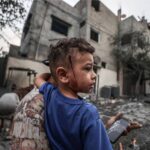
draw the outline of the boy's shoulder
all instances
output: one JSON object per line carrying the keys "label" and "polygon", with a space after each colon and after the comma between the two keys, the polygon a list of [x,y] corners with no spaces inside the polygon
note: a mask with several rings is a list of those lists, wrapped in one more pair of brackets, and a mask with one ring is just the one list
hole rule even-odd
{"label": "boy's shoulder", "polygon": [[43,94],[48,91],[50,91],[54,88],[56,88],[52,83],[48,82],[44,82],[39,88],[39,92],[42,94]]}
{"label": "boy's shoulder", "polygon": [[96,107],[96,106],[91,103],[87,102],[85,102],[83,106],[84,108],[83,109],[86,116],[89,116],[94,118],[96,118],[94,117],[99,118],[99,113]]}
{"label": "boy's shoulder", "polygon": [[85,102],[85,106],[84,104],[85,109],[87,109],[89,111],[93,112],[97,111],[97,110],[96,106],[89,102]]}

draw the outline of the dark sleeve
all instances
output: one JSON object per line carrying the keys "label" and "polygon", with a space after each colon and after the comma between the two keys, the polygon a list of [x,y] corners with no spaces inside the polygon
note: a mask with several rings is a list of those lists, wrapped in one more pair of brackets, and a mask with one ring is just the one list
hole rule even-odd
{"label": "dark sleeve", "polygon": [[112,147],[107,134],[106,131],[105,127],[104,127],[103,123],[100,118],[97,110],[95,106],[91,105],[88,109],[85,116],[84,117],[83,123],[82,128],[83,126],[82,132],[82,137],[84,148],[82,149],[87,150],[112,150]]}

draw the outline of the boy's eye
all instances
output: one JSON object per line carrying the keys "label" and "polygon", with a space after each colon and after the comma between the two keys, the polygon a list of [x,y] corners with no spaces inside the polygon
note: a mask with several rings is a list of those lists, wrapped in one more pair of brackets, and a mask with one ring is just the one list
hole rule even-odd
{"label": "boy's eye", "polygon": [[94,69],[93,68],[92,66],[88,66],[84,68],[86,71],[90,71]]}

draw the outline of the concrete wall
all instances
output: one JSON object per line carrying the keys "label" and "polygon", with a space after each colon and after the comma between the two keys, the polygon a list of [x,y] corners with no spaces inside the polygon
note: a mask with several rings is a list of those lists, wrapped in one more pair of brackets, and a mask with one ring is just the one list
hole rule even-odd
{"label": "concrete wall", "polygon": [[[82,37],[88,40],[96,49],[96,51],[97,55],[101,57],[102,61],[105,61],[107,64],[107,69],[116,70],[115,63],[115,61],[111,54],[111,52],[113,48],[111,43],[112,39],[116,34],[118,30],[118,22],[117,18],[104,4],[100,2],[100,10],[99,12],[95,11],[93,7],[91,5],[91,0],[83,0],[79,1],[77,5],[74,7],[72,7],[64,2],[60,0],[56,0],[56,1],[49,0],[46,4],[44,1],[35,1],[31,12],[33,17],[32,16],[32,21],[29,33],[30,39],[27,34],[26,38],[27,40],[22,41],[22,46],[21,51],[28,51],[29,53],[28,57],[33,59],[40,60],[44,59],[47,55],[48,51],[48,47],[51,43],[55,42],[59,39],[66,37],[66,36],[63,35],[55,32],[51,30],[51,26],[52,20],[51,14],[71,24],[71,26],[69,29],[68,37]],[[99,42],[97,43],[92,40],[90,40],[90,30],[91,28],[99,32]],[[80,23],[85,20],[85,24],[84,26],[80,28]],[[30,45],[27,44],[30,42]]]}
{"label": "concrete wall", "polygon": [[[104,4],[100,2],[100,10],[98,13],[91,5],[91,0],[81,0],[77,3],[75,7],[72,7],[61,0],[48,0],[47,4],[44,1],[40,0],[37,1],[35,0],[31,9],[32,17],[31,25],[27,37],[26,35],[26,39],[22,40],[21,51],[28,51],[28,58],[35,60],[43,60],[47,58],[48,52],[48,48],[51,43],[56,43],[60,39],[67,36],[62,35],[51,30],[52,19],[52,15],[63,20],[71,25],[69,29],[68,35],[67,37],[80,37],[84,38],[88,41],[94,46],[96,50],[96,54],[100,57],[102,61],[106,63],[106,70],[104,69],[105,74],[112,72],[112,74],[116,72],[116,63],[114,58],[111,53],[113,48],[112,43],[113,37],[117,34],[118,30],[118,21],[117,16],[114,15]],[[99,40],[100,41],[96,42],[90,39],[90,32],[91,28],[99,33]],[[117,82],[113,74],[108,83],[111,85]],[[100,70],[97,70],[98,75],[99,74],[103,84],[98,84],[101,86],[105,84],[102,78],[106,76],[101,75]],[[80,23],[85,21],[85,24],[80,28]]]}
{"label": "concrete wall", "polygon": [[117,78],[117,73],[114,71],[106,69],[101,69],[99,73],[100,79],[100,83],[99,81],[100,85],[100,88],[104,86],[117,86],[118,85]]}
{"label": "concrete wall", "polygon": [[[135,33],[137,32],[141,32],[144,36],[146,38],[147,42],[150,42],[150,31],[147,27],[145,23],[141,21],[140,22],[136,20],[134,16],[131,16],[121,22],[120,27],[120,35],[122,36],[126,34],[130,34],[131,32],[131,34],[135,32]],[[131,83],[126,84],[127,82],[126,83],[127,78],[124,79],[124,75],[125,75],[124,73],[120,71],[120,81],[119,81],[121,86],[120,85],[121,89],[121,94],[127,93],[127,92],[129,88],[130,87],[134,85],[131,85]],[[150,93],[150,90],[149,81],[146,81],[145,86],[145,93],[148,94]],[[131,44],[126,44],[121,47],[124,51],[131,49]],[[140,53],[139,52],[143,51],[144,50],[139,47],[134,52]],[[132,37],[132,43],[134,38],[134,37]],[[124,86],[125,85],[124,84],[129,86],[127,87],[125,86]],[[125,87],[123,88],[122,88],[123,86]],[[134,34],[132,35],[134,36]]]}
{"label": "concrete wall", "polygon": [[[7,79],[8,75],[9,66],[10,67],[16,67],[29,68],[34,70],[39,74],[46,72],[49,72],[49,68],[40,62],[38,62],[26,59],[21,59],[13,57],[9,57],[8,60],[6,71],[6,76],[5,80]],[[21,71],[13,71],[11,76],[8,81],[8,85],[10,85],[14,83],[19,87],[24,87],[29,85],[29,77],[27,76],[27,72]],[[31,81],[33,83],[34,76],[32,74]]]}
{"label": "concrete wall", "polygon": [[[51,15],[53,15],[70,24],[71,24],[71,27],[69,28],[68,37],[79,37],[79,22],[78,24],[79,18],[79,11],[78,13],[77,9],[73,9],[71,6],[60,0],[53,1],[51,0],[47,1],[47,3],[46,3],[43,1],[37,0],[39,1],[34,1],[34,7],[32,7],[32,12],[31,10],[32,16],[31,26],[25,41],[24,39],[22,42],[22,46],[21,51],[28,51],[28,57],[33,59],[40,60],[46,59],[45,57],[47,56],[48,52],[48,48],[50,44],[57,41],[62,38],[67,37],[65,36],[52,31],[51,29],[52,17]],[[30,38],[29,40],[28,36],[29,34]],[[30,47],[28,44],[30,41]]]}
{"label": "concrete wall", "polygon": [[121,22],[120,27],[120,31],[121,35],[128,33],[130,33],[136,31],[141,31],[145,29],[145,28],[141,23],[136,20],[134,16],[131,16]]}
{"label": "concrete wall", "polygon": [[[82,35],[85,35],[84,39],[85,38],[95,47],[96,51],[96,55],[100,57],[101,59],[101,61],[106,62],[106,68],[99,69],[97,70],[97,74],[99,77],[99,83],[96,83],[99,85],[99,89],[96,90],[100,91],[100,88],[106,85],[110,85],[108,86],[114,85],[118,85],[117,81],[116,64],[115,60],[111,53],[113,48],[112,44],[111,44],[113,37],[117,34],[118,30],[118,20],[117,18],[104,4],[100,2],[100,7],[99,11],[95,11],[95,10],[91,5],[91,0],[86,0],[88,1],[82,0],[81,1],[87,9],[86,12],[85,10],[87,16],[86,23],[86,24],[81,31]],[[99,33],[99,40],[100,41],[96,42],[90,39],[90,35],[91,29],[92,29],[98,33]],[[80,8],[82,6],[81,4]],[[84,13],[83,16],[85,16]]]}
{"label": "concrete wall", "polygon": [[[22,59],[13,57],[9,57],[8,60],[6,71],[6,76],[5,80],[7,79],[8,75],[9,66],[10,67],[16,67],[29,68],[34,70],[39,74],[46,72],[49,72],[49,68],[40,62],[36,61],[34,61],[26,59]],[[99,88],[103,87],[103,86],[107,85],[111,86],[112,85],[118,85],[117,81],[116,80],[117,76],[116,72],[111,70],[106,69],[102,69],[98,72],[97,76],[98,74],[100,78],[99,81]],[[21,71],[13,71],[11,76],[8,82],[8,85],[10,85],[14,83],[19,87],[24,87],[29,85],[29,77],[27,76],[27,72]],[[31,81],[32,80],[33,83],[34,76],[32,76]]]}
{"label": "concrete wall", "polygon": [[[96,10],[92,7],[91,6],[88,15],[88,21],[89,33],[91,28],[97,32],[99,33],[99,41],[97,42],[90,40],[90,43],[96,48],[96,52],[99,57],[100,57],[102,61],[106,62],[106,68],[112,70],[116,70],[116,65],[115,60],[112,56],[111,52],[112,52],[113,47],[111,43],[113,39],[113,37],[117,34],[118,30],[118,21],[117,16],[114,15],[104,4],[100,2],[100,10],[98,11],[94,11]],[[90,33],[87,34],[90,36]],[[90,39],[90,38],[91,37],[87,38]]]}

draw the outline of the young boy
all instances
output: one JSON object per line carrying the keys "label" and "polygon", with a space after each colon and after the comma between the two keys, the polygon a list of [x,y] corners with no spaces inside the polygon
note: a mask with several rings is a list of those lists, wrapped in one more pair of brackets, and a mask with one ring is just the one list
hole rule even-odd
{"label": "young boy", "polygon": [[[55,46],[50,46],[49,62],[50,61],[51,78],[49,74],[43,74],[35,79],[35,84],[39,87],[40,92],[44,95],[45,111],[45,128],[47,136],[51,146],[52,150],[113,150],[109,140],[103,124],[100,118],[96,107],[91,104],[86,102],[80,97],[78,95],[79,92],[87,93],[92,92],[95,83],[96,75],[93,70],[94,63],[93,58],[94,48],[87,42],[84,39],[72,38],[70,39],[64,39],[59,41]],[[45,82],[50,78],[50,82]]]}

